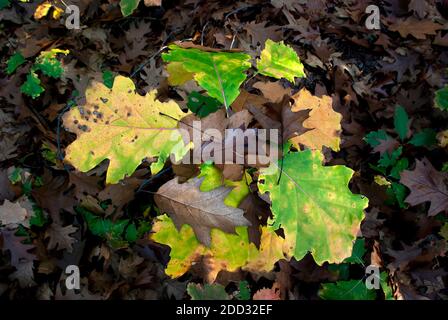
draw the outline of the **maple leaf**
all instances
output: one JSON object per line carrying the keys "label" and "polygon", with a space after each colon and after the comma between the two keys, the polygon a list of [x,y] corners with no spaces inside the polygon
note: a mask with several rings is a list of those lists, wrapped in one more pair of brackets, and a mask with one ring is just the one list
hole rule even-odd
{"label": "maple leaf", "polygon": [[291,109],[292,112],[297,112],[311,109],[309,116],[303,123],[303,127],[310,130],[290,139],[293,144],[299,148],[299,143],[304,145],[314,150],[321,150],[323,146],[327,146],[335,151],[339,151],[340,138],[339,137],[339,131],[341,131],[341,127],[340,123],[342,119],[342,115],[334,111],[332,107],[332,98],[328,96],[324,96],[321,98],[314,96],[307,90],[304,88],[292,97],[294,100],[294,104]]}
{"label": "maple leaf", "polygon": [[72,225],[68,225],[64,227],[58,224],[52,223],[47,229],[45,233],[45,238],[49,238],[48,249],[50,250],[54,249],[59,250],[67,250],[68,252],[72,252],[72,247],[77,240],[69,235],[74,234],[78,229]]}
{"label": "maple leaf", "polygon": [[265,42],[265,48],[261,53],[260,59],[257,62],[258,73],[278,79],[284,78],[294,83],[294,77],[306,77],[303,65],[294,49],[284,44],[283,41],[276,43],[269,39]]}
{"label": "maple leaf", "polygon": [[22,223],[23,225],[28,215],[27,210],[21,206],[19,202],[13,203],[8,200],[4,200],[6,201],[0,207],[0,224],[5,225],[14,225]]}
{"label": "maple leaf", "polygon": [[289,254],[299,260],[310,250],[316,262],[320,265],[324,262],[337,263],[342,261],[351,255],[352,243],[355,239],[363,216],[363,209],[367,207],[369,201],[362,196],[351,193],[348,184],[353,174],[352,170],[342,165],[326,167],[322,166],[323,155],[318,151],[307,150],[302,152],[289,153],[284,156],[281,173],[279,165],[274,163],[268,168],[261,170],[258,185],[261,193],[269,192],[270,199],[272,203],[273,218],[268,223],[274,228],[283,228],[287,245],[290,250]]}
{"label": "maple leaf", "polygon": [[448,173],[437,171],[425,157],[423,160],[416,160],[416,165],[414,170],[406,170],[402,172],[400,182],[410,189],[411,192],[405,201],[412,205],[412,206],[426,202],[431,202],[431,203],[428,213],[429,216],[434,216],[442,211],[446,211],[448,207]]}
{"label": "maple leaf", "polygon": [[[162,103],[156,100],[156,91],[152,91],[145,96],[141,96],[135,93],[135,86],[131,79],[120,76],[116,76],[112,90],[98,82],[94,82],[86,91],[86,105],[73,108],[63,116],[63,121],[66,128],[77,134],[77,138],[66,150],[66,160],[82,172],[87,172],[106,159],[110,160],[105,183],[116,183],[126,176],[130,176],[136,169],[143,159],[151,157],[158,157],[158,162],[151,164],[152,174],[156,173],[162,168],[165,161],[172,152],[176,154],[176,147],[182,148],[183,144],[181,136],[175,128],[178,120],[185,115],[174,101]],[[179,160],[181,154],[176,156]]]}
{"label": "maple leaf", "polygon": [[339,281],[335,283],[323,283],[322,288],[318,293],[321,298],[325,300],[376,300],[376,291],[367,289],[363,279],[359,280]]}
{"label": "maple leaf", "polygon": [[172,44],[167,47],[171,50],[167,53],[163,53],[162,57],[165,62],[172,63],[176,62],[182,64],[182,68],[188,72],[194,74],[194,79],[200,86],[206,90],[209,95],[223,103],[227,110],[235,100],[239,94],[239,88],[247,76],[244,72],[251,67],[249,55],[238,52],[225,52],[198,46],[192,47],[182,44],[184,46]]}
{"label": "maple leaf", "polygon": [[443,26],[430,20],[418,20],[412,17],[411,17],[403,21],[401,20],[389,26],[389,30],[394,31],[398,31],[402,37],[406,38],[408,35],[412,35],[417,39],[425,40],[427,35],[436,35],[436,31],[443,28]]}
{"label": "maple leaf", "polygon": [[211,228],[218,228],[228,233],[233,233],[236,226],[247,226],[251,224],[242,216],[244,212],[240,209],[227,206],[224,204],[224,200],[231,191],[231,188],[224,187],[220,187],[207,192],[200,192],[200,186],[204,178],[194,178],[180,185],[177,177],[162,185],[154,197],[157,204],[161,211],[169,213],[179,231],[183,224],[189,224],[193,229],[198,239],[207,246],[210,246],[210,234]]}

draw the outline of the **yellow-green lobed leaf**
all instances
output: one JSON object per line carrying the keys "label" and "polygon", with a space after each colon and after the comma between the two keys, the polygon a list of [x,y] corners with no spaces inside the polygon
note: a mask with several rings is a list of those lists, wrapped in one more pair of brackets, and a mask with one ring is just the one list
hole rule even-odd
{"label": "yellow-green lobed leaf", "polygon": [[361,195],[353,194],[347,186],[353,174],[352,170],[342,165],[322,167],[323,156],[320,151],[307,151],[285,154],[283,161],[283,170],[279,183],[280,164],[273,164],[268,168],[261,170],[259,181],[259,189],[261,193],[269,192],[272,205],[273,219],[269,222],[273,229],[283,228],[285,236],[286,244],[294,257],[299,260],[310,251],[319,265],[327,261],[331,263],[339,263],[351,255],[352,248],[363,217],[363,209],[367,207],[369,201]]}
{"label": "yellow-green lobed leaf", "polygon": [[86,91],[86,105],[73,108],[64,115],[64,127],[77,134],[77,138],[66,150],[66,160],[82,172],[89,171],[106,159],[110,160],[105,183],[117,183],[126,176],[130,176],[145,158],[158,157],[158,161],[150,165],[153,173],[159,171],[171,153],[176,153],[178,157],[184,152],[180,133],[176,130],[177,120],[185,115],[174,101],[162,103],[156,99],[156,91],[151,91],[145,96],[141,96],[135,92],[135,86],[131,79],[121,76],[116,76],[112,90],[99,82],[94,82]]}

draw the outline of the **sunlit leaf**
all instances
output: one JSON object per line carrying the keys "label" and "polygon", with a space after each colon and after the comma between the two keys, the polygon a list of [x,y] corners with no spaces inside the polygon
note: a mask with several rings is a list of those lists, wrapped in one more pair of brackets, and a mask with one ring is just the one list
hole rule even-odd
{"label": "sunlit leaf", "polygon": [[40,96],[41,93],[44,92],[44,88],[41,86],[41,82],[40,80],[34,72],[30,72],[27,76],[26,80],[20,88],[21,92],[33,98],[34,99]]}
{"label": "sunlit leaf", "polygon": [[169,63],[181,63],[183,69],[190,73],[194,74],[194,78],[201,87],[205,89],[210,96],[218,100],[228,109],[239,94],[239,87],[246,78],[245,71],[250,68],[250,56],[246,54],[237,52],[227,52],[211,51],[201,50],[197,48],[184,48],[177,45],[173,44],[169,46],[169,52],[162,54],[163,60]]}
{"label": "sunlit leaf", "polygon": [[268,223],[274,228],[283,228],[287,245],[296,259],[300,260],[307,252],[311,252],[316,262],[320,265],[324,262],[339,263],[351,255],[353,243],[363,218],[363,209],[367,207],[369,201],[361,195],[353,194],[347,186],[353,174],[352,170],[342,165],[332,166],[322,166],[323,157],[320,152],[307,150],[306,151],[286,154],[283,159],[281,172],[279,164],[272,164],[269,168],[261,170],[259,180],[259,189],[261,193],[269,192],[272,205],[273,219]]}
{"label": "sunlit leaf", "polygon": [[120,0],[120,5],[121,11],[124,17],[131,15],[138,6],[140,0]]}
{"label": "sunlit leaf", "polygon": [[119,76],[114,81],[113,89],[109,89],[101,83],[95,81],[86,91],[86,105],[73,108],[64,115],[64,127],[77,134],[77,138],[66,150],[66,160],[82,172],[89,171],[106,159],[110,160],[106,179],[106,183],[116,183],[126,176],[130,176],[145,158],[158,157],[158,161],[151,164],[153,174],[161,170],[165,161],[171,153],[177,153],[177,160],[184,152],[182,138],[176,129],[177,121],[185,115],[174,101],[161,102],[156,99],[156,91],[151,91],[145,96],[141,96],[135,92],[135,86],[131,79]]}
{"label": "sunlit leaf", "polygon": [[10,57],[10,58],[7,62],[7,66],[6,73],[9,75],[15,72],[16,69],[25,62],[25,61],[24,57],[19,53],[21,52],[16,52],[15,54]]}
{"label": "sunlit leaf", "polygon": [[268,39],[265,44],[265,49],[261,52],[261,56],[259,60],[257,60],[257,69],[260,74],[272,77],[278,79],[285,78],[294,84],[294,77],[306,77],[304,71],[304,67],[294,49],[286,45],[282,41],[278,43],[271,41],[273,40]]}

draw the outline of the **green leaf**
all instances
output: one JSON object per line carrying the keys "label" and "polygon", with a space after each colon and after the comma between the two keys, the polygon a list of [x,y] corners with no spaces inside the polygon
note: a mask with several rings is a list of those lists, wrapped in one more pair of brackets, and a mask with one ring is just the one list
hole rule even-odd
{"label": "green leaf", "polygon": [[61,76],[64,71],[61,62],[57,59],[57,55],[60,54],[67,55],[69,52],[69,50],[52,49],[49,51],[45,51],[41,52],[39,56],[36,59],[33,69],[42,71],[42,73],[50,77],[57,78]]}
{"label": "green leaf", "polygon": [[188,72],[194,74],[194,78],[199,85],[206,90],[209,96],[215,98],[228,109],[239,95],[239,88],[246,78],[245,71],[251,67],[249,55],[237,52],[221,52],[200,50],[196,48],[183,48],[177,45],[173,44],[169,46],[169,52],[161,55],[164,61],[170,63],[182,63],[182,67]]}
{"label": "green leaf", "polygon": [[178,230],[171,219],[166,214],[158,217],[153,227],[151,237],[156,242],[170,246],[170,260],[165,271],[167,275],[174,277],[178,277],[186,273],[193,263],[200,260],[200,257],[207,255],[210,263],[207,270],[213,275],[209,276],[214,279],[220,270],[234,271],[243,266],[251,259],[257,256],[258,252],[254,244],[249,243],[248,235],[246,227],[236,227],[236,234],[228,234],[218,229],[212,229],[211,234],[211,244],[209,248],[201,244],[196,237],[191,226],[185,224]]}
{"label": "green leaf", "polygon": [[221,103],[217,100],[215,98],[204,96],[197,92],[195,90],[189,94],[188,99],[187,105],[188,109],[201,118],[203,118],[212,113],[216,112],[221,107]]}
{"label": "green leaf", "polygon": [[102,75],[104,84],[107,88],[112,89],[114,81],[115,75],[112,71],[108,70],[105,70]]}
{"label": "green leaf", "polygon": [[396,182],[392,182],[391,186],[386,190],[386,192],[390,200],[391,200],[391,204],[397,204],[401,208],[406,208],[406,204],[404,202],[405,196],[406,198],[407,191],[405,186],[401,184]]}
{"label": "green leaf", "polygon": [[381,156],[378,162],[378,165],[383,168],[388,168],[395,165],[402,153],[402,151],[403,147],[401,146],[395,150],[391,153],[388,152],[384,152]]}
{"label": "green leaf", "polygon": [[186,115],[173,100],[163,103],[157,100],[155,90],[141,96],[135,92],[135,86],[131,79],[120,76],[116,76],[113,88],[109,89],[99,82],[94,82],[86,91],[86,104],[81,107],[73,108],[64,115],[64,127],[77,134],[77,138],[66,150],[66,160],[82,172],[87,172],[106,159],[110,160],[105,183],[117,183],[126,176],[130,176],[145,158],[158,157],[158,161],[151,164],[151,170],[153,174],[161,170],[165,162],[171,153],[175,154],[178,160],[186,152],[182,138],[176,127],[178,122],[174,119],[180,119]]}
{"label": "green leaf", "polygon": [[10,0],[0,0],[0,10],[10,6]]}
{"label": "green leaf", "polygon": [[228,300],[230,299],[223,286],[219,284],[205,284],[202,286],[199,284],[189,283],[187,287],[187,293],[191,296],[192,300]]}
{"label": "green leaf", "polygon": [[323,283],[322,288],[318,293],[321,298],[325,300],[376,300],[376,291],[367,289],[363,280],[350,280],[348,281],[339,281],[335,283]]}
{"label": "green leaf", "polygon": [[265,44],[265,49],[261,52],[261,56],[257,63],[258,73],[278,79],[285,78],[294,84],[294,77],[306,77],[304,71],[304,67],[294,49],[286,45],[282,41],[278,43],[271,41],[273,40],[268,39]]}
{"label": "green leaf", "polygon": [[7,62],[7,66],[6,73],[9,75],[15,72],[16,69],[26,61],[24,57],[19,53],[21,52],[16,52],[15,54],[11,56],[9,60]]}
{"label": "green leaf", "polygon": [[436,91],[435,94],[434,103],[435,107],[445,111],[448,111],[448,85],[443,88]]}
{"label": "green leaf", "polygon": [[[129,242],[135,241],[133,237],[136,238],[137,234],[133,234],[133,230],[136,226],[132,224],[129,225],[129,219],[123,219],[115,221],[106,218],[102,218],[93,214],[89,211],[81,207],[75,209],[82,214],[86,221],[89,229],[92,234],[102,238],[106,240],[112,247],[117,248],[122,248],[127,246]],[[125,232],[128,225],[132,228],[129,233]]]}
{"label": "green leaf", "polygon": [[207,192],[215,189],[223,185],[223,181],[224,179],[222,173],[211,161],[204,162],[200,166],[200,173],[197,178],[204,178],[200,186],[200,191]]}
{"label": "green leaf", "polygon": [[424,146],[429,147],[437,143],[436,135],[437,135],[435,131],[432,129],[427,128],[420,132],[414,135],[412,139],[408,142],[411,144],[418,147]]}
{"label": "green leaf", "polygon": [[249,283],[245,280],[239,282],[238,287],[239,291],[236,297],[239,300],[250,300],[251,294],[249,286]]}
{"label": "green leaf", "polygon": [[200,169],[201,171],[197,178],[205,177],[204,178],[200,186],[200,191],[207,192],[215,189],[219,187],[224,185],[228,187],[232,187],[232,191],[228,194],[224,200],[225,205],[237,208],[241,202],[250,192],[248,184],[250,184],[252,180],[251,176],[246,172],[241,181],[235,181],[224,179],[221,170],[216,167],[213,163],[208,161],[200,165]]}
{"label": "green leaf", "polygon": [[408,134],[409,130],[409,119],[407,114],[405,110],[402,106],[396,106],[394,116],[394,124],[396,133],[397,133],[402,141],[405,140]]}
{"label": "green leaf", "polygon": [[388,282],[388,276],[387,272],[384,272],[384,271],[380,273],[380,281],[381,287],[383,291],[385,298],[385,300],[394,300],[392,288],[390,286]]}
{"label": "green leaf", "polygon": [[125,17],[131,15],[135,10],[138,6],[140,0],[120,0],[120,6],[122,14]]}
{"label": "green leaf", "polygon": [[368,199],[351,193],[348,184],[353,174],[352,170],[342,165],[322,167],[323,156],[321,152],[307,150],[305,151],[286,154],[283,159],[283,171],[280,178],[280,164],[272,164],[269,168],[261,170],[259,178],[259,189],[261,193],[269,192],[272,203],[273,218],[267,223],[275,229],[282,227],[285,235],[285,242],[290,247],[295,258],[300,261],[310,250],[317,264],[321,265],[326,261],[333,263],[340,263],[346,258],[351,256],[353,244],[360,226],[361,221],[364,217],[363,210],[368,204]]}
{"label": "green leaf", "polygon": [[48,220],[44,213],[42,209],[33,203],[32,206],[33,211],[33,215],[30,219],[30,226],[34,226],[41,227],[46,224]]}
{"label": "green leaf", "polygon": [[409,164],[409,162],[407,158],[403,158],[399,160],[398,160],[394,166],[393,166],[389,175],[389,176],[394,178],[398,180],[400,179],[400,173],[404,170],[408,168]]}
{"label": "green leaf", "polygon": [[41,83],[40,79],[37,76],[34,72],[30,72],[27,76],[27,78],[20,88],[21,92],[29,96],[34,99],[40,96],[41,93],[44,92],[44,88],[40,85]]}
{"label": "green leaf", "polygon": [[375,147],[381,144],[381,140],[387,140],[391,137],[383,130],[379,130],[377,131],[373,131],[367,134],[364,139],[371,147]]}
{"label": "green leaf", "polygon": [[446,240],[448,240],[448,222],[445,222],[440,231],[439,234],[441,236]]}
{"label": "green leaf", "polygon": [[365,245],[365,239],[363,238],[357,238],[353,246],[352,255],[348,258],[343,261],[345,263],[351,263],[356,264],[363,263],[363,257],[367,251],[366,252]]}

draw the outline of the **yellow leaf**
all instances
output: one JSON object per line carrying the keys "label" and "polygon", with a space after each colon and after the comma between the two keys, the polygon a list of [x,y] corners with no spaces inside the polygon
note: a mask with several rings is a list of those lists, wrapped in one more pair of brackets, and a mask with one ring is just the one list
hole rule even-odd
{"label": "yellow leaf", "polygon": [[275,263],[280,260],[286,258],[285,253],[292,252],[290,248],[286,245],[285,240],[276,234],[273,230],[269,230],[268,227],[262,227],[260,245],[259,253],[244,266],[243,269],[254,273],[266,273],[271,272],[273,268]]}
{"label": "yellow leaf", "polygon": [[47,15],[52,6],[50,2],[46,1],[45,1],[37,7],[34,14],[34,18],[37,20],[41,19]]}

